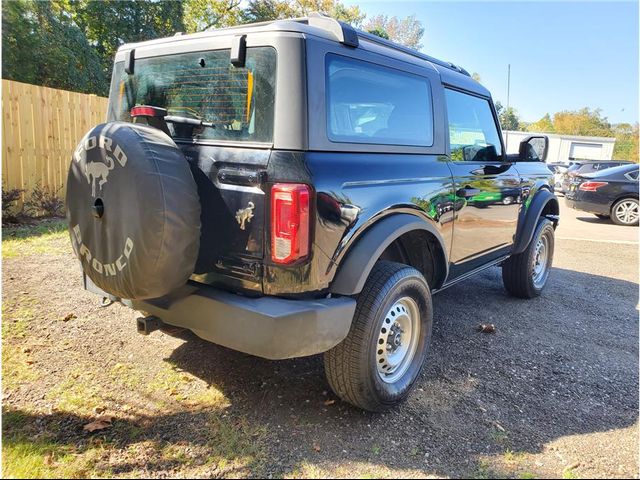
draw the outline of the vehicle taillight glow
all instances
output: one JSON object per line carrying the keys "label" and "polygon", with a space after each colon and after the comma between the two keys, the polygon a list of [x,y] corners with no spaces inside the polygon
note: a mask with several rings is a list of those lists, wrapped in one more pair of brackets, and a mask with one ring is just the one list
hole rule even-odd
{"label": "vehicle taillight glow", "polygon": [[594,192],[599,188],[608,184],[608,182],[588,181],[581,183],[579,187],[579,190],[584,191]]}
{"label": "vehicle taillight glow", "polygon": [[271,189],[271,256],[273,262],[284,264],[291,263],[305,257],[309,254],[309,246],[310,214],[309,210],[310,202],[310,189],[307,185],[299,184],[274,184]]}
{"label": "vehicle taillight glow", "polygon": [[164,117],[167,113],[166,109],[150,106],[136,106],[131,109],[130,113],[131,117],[143,116],[158,117]]}

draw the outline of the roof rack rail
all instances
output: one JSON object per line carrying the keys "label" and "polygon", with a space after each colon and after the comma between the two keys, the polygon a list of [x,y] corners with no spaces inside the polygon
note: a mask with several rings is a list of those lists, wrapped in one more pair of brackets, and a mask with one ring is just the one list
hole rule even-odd
{"label": "roof rack rail", "polygon": [[319,12],[310,12],[307,18],[300,19],[296,19],[296,21],[300,21],[310,26],[320,28],[333,34],[334,37],[342,44],[352,47],[358,47],[359,43],[358,36],[358,31],[350,25],[335,19]]}
{"label": "roof rack rail", "polygon": [[369,41],[389,47],[407,54],[430,62],[431,63],[451,69],[470,77],[471,76],[467,70],[452,63],[440,60],[408,47],[404,46],[370,33],[358,30],[357,31],[357,35]]}

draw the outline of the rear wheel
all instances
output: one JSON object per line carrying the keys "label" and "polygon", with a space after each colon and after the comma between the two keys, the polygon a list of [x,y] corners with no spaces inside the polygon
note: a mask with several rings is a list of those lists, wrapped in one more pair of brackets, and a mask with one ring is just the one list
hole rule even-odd
{"label": "rear wheel", "polygon": [[393,262],[380,261],[375,266],[357,300],[356,311],[349,334],[345,340],[324,355],[325,372],[331,388],[342,399],[365,410],[382,411],[392,407],[406,399],[422,368],[427,353],[432,324],[432,306],[429,288],[422,274],[412,267]]}
{"label": "rear wheel", "polygon": [[632,198],[626,198],[618,201],[614,204],[611,210],[611,218],[614,223],[627,226],[632,225],[638,225],[639,219],[638,199]]}
{"label": "rear wheel", "polygon": [[554,232],[553,223],[545,218],[541,218],[530,243],[524,252],[514,255],[505,261],[502,268],[504,286],[510,294],[522,298],[532,298],[540,295],[547,281],[552,264],[554,249]]}

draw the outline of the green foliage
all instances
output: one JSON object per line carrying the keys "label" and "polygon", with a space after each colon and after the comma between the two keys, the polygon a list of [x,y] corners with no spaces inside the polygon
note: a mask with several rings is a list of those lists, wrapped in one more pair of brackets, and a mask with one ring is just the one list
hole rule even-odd
{"label": "green foliage", "polygon": [[551,118],[548,113],[536,122],[532,123],[527,126],[527,130],[532,132],[547,133],[554,133],[555,129]]}
{"label": "green foliage", "polygon": [[634,125],[626,123],[622,123],[613,126],[613,130],[616,138],[616,143],[614,149],[613,158],[621,160],[630,160],[635,162],[639,162],[639,135],[640,135],[638,122]]}
{"label": "green foliage", "polygon": [[610,137],[614,136],[611,125],[608,121],[606,117],[602,117],[600,108],[592,110],[586,107],[576,111],[562,111],[553,115],[553,125],[556,133],[573,135],[592,136]]}
{"label": "green foliage", "polygon": [[376,15],[369,20],[364,26],[367,31],[376,30],[381,30],[385,32],[391,40],[419,51],[424,46],[420,43],[425,31],[421,22],[413,15],[400,20],[397,16],[390,17],[386,15]]}
{"label": "green foliage", "polygon": [[233,26],[242,23],[243,13],[240,7],[241,0],[184,0],[184,25],[188,33],[202,31],[215,26],[219,28]]}
{"label": "green foliage", "polygon": [[389,40],[389,36],[387,32],[381,27],[380,26],[376,26],[368,31],[370,33],[382,38]]}
{"label": "green foliage", "polygon": [[293,1],[281,0],[250,0],[242,15],[242,23],[246,23],[308,16],[311,12],[319,12],[330,16],[359,28],[362,25],[365,15],[357,5],[351,6],[347,6],[338,0],[297,0]]}
{"label": "green foliage", "polygon": [[3,60],[3,78],[34,84],[88,93],[106,94],[107,84],[105,74],[101,66],[100,58],[81,30],[60,7],[59,2],[42,2],[30,0],[17,0],[2,3],[3,21],[3,36],[2,40]]}
{"label": "green foliage", "polygon": [[518,114],[516,110],[512,107],[505,108],[498,100],[495,104],[496,110],[502,130],[506,130],[513,131],[521,130],[521,122]]}
{"label": "green foliage", "polygon": [[[183,1],[164,1],[154,2],[142,0],[106,0],[102,1],[82,0],[64,0],[57,3],[62,11],[73,19],[74,23],[83,31],[87,39],[93,46],[99,57],[106,78],[110,78],[113,58],[119,46],[124,43],[135,42],[174,35],[177,31],[184,31],[183,16]],[[106,94],[108,90],[108,83],[105,83],[102,94]]]}

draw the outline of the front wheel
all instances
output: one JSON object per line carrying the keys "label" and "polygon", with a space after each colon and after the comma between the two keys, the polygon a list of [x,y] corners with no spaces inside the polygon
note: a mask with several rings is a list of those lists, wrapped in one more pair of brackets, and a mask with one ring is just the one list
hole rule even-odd
{"label": "front wheel", "polygon": [[426,357],[432,328],[432,305],[429,287],[423,276],[414,268],[394,262],[380,261],[374,267],[362,291],[358,296],[356,310],[349,334],[345,340],[324,355],[325,372],[331,388],[341,399],[363,409],[371,411],[382,411],[390,408],[405,400],[419,375]]}
{"label": "front wheel", "polygon": [[614,204],[611,210],[611,219],[615,224],[627,226],[634,225],[638,225],[639,221],[639,207],[638,200],[634,198],[626,198],[618,201]]}
{"label": "front wheel", "polygon": [[547,281],[552,264],[554,249],[554,232],[553,223],[545,218],[541,218],[534,233],[532,240],[524,252],[512,256],[503,263],[502,269],[504,286],[510,294],[522,298],[532,298],[540,295]]}

